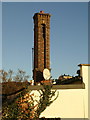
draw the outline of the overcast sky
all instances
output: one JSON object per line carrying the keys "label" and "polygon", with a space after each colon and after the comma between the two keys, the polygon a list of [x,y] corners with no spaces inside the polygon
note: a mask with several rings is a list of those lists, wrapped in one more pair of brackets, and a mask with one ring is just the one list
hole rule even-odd
{"label": "overcast sky", "polygon": [[53,78],[58,78],[61,74],[65,74],[76,75],[76,71],[80,68],[77,65],[81,63],[83,64],[87,64],[88,62],[88,3],[86,2],[35,2],[26,2],[28,3],[22,2],[18,2],[12,3],[9,2],[5,3],[5,1],[2,5],[2,22],[3,20],[2,29],[2,65],[3,69],[7,70],[11,69],[17,72],[18,68],[26,71],[27,73],[28,74],[32,76],[32,50],[34,38],[34,34],[33,30],[34,26],[33,21],[33,17],[34,13],[36,13],[42,10],[46,13],[50,13],[52,15],[50,25],[51,25],[50,34],[50,42],[51,70],[52,68],[51,73]]}

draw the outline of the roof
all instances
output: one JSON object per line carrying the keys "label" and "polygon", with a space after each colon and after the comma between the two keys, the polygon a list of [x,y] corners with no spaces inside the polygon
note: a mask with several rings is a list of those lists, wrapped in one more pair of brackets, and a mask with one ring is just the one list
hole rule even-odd
{"label": "roof", "polygon": [[18,82],[12,81],[14,82],[6,82],[0,83],[0,84],[2,87],[2,91],[0,91],[0,94],[10,95],[14,93],[16,93],[21,90],[25,88],[29,85],[29,82]]}
{"label": "roof", "polygon": [[90,66],[90,64],[80,64],[77,66]]}

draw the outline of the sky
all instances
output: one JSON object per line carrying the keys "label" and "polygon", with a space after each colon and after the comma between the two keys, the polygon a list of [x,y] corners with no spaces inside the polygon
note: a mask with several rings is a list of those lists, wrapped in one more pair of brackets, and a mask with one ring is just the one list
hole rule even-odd
{"label": "sky", "polygon": [[46,13],[47,13],[51,14],[50,29],[50,52],[51,74],[53,79],[57,79],[60,75],[65,74],[67,74],[75,76],[78,69],[79,69],[78,64],[87,64],[88,62],[88,3],[86,2],[3,2],[2,5],[2,68],[7,71],[7,70],[11,69],[16,72],[19,68],[27,72],[26,73],[30,75],[31,77],[30,79],[32,79],[32,48],[34,43],[34,34],[33,27],[34,29],[33,16],[34,14],[39,12],[42,10]]}

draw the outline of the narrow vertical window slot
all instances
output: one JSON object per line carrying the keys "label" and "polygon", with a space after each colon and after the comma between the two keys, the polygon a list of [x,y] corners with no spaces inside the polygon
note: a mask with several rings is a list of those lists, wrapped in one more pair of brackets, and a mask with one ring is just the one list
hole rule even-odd
{"label": "narrow vertical window slot", "polygon": [[42,38],[44,42],[44,68],[46,68],[46,28],[45,24],[42,24]]}

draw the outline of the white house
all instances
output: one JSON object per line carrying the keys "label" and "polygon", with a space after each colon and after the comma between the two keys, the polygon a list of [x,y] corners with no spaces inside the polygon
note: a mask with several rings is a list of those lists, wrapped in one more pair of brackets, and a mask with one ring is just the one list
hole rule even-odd
{"label": "white house", "polygon": [[59,86],[57,90],[59,93],[59,97],[48,107],[47,108],[41,115],[40,117],[53,118],[82,118],[84,120],[86,118],[90,118],[90,116],[88,110],[88,104],[89,106],[88,101],[88,81],[90,77],[90,64],[82,64],[78,65],[80,68],[80,75],[82,76],[83,80],[83,84],[79,85],[78,84],[76,85],[68,85],[64,86],[66,85],[62,85],[60,86],[59,84],[60,88]]}

